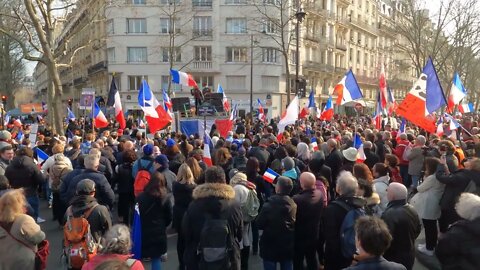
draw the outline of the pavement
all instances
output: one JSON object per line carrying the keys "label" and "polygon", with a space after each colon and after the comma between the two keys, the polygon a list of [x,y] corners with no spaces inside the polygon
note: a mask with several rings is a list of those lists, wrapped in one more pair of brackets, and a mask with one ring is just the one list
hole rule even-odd
{"label": "pavement", "polygon": [[[40,224],[41,228],[45,232],[50,244],[50,255],[47,262],[47,270],[57,270],[66,269],[61,260],[63,235],[63,231],[56,221],[52,221],[52,211],[49,209],[46,201],[41,200],[40,205],[40,216],[46,220],[45,222]],[[176,248],[177,235],[171,232],[168,236],[168,260],[162,264],[162,270],[178,270],[178,262]],[[413,270],[424,270],[428,269],[433,270],[441,269],[437,259],[433,256],[431,257],[420,254],[417,253],[417,258]],[[257,255],[255,256],[251,255],[249,261],[249,269],[254,270],[259,270],[263,269],[261,258]],[[423,231],[421,236],[417,239],[417,243],[424,243]],[[145,269],[150,269],[150,262],[143,262]]]}

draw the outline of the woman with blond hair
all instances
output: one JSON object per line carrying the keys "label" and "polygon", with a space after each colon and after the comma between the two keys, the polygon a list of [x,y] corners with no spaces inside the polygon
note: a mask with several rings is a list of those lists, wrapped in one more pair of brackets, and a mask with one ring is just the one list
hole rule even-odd
{"label": "woman with blond hair", "polygon": [[27,203],[22,189],[17,189],[5,193],[0,199],[0,269],[35,269],[35,253],[37,250],[37,245],[45,239],[45,234],[37,224],[33,218],[25,214]]}
{"label": "woman with blond hair", "polygon": [[203,171],[198,161],[193,157],[189,157],[186,161],[186,163],[190,168],[194,178],[194,180],[196,184],[201,184],[197,181],[199,181]]}
{"label": "woman with blond hair", "polygon": [[176,230],[178,234],[177,243],[177,252],[179,264],[179,269],[185,269],[185,265],[183,259],[183,255],[185,248],[184,236],[183,231],[181,226],[183,217],[191,201],[193,200],[192,195],[194,188],[196,187],[195,180],[193,173],[188,164],[184,163],[179,168],[177,176],[177,181],[173,183],[173,187],[172,188],[174,200],[173,213],[173,222],[172,227]]}
{"label": "woman with blond hair", "polygon": [[227,182],[228,184],[230,180],[229,177],[229,173],[230,171],[233,167],[233,160],[231,155],[228,149],[224,147],[222,147],[215,151],[213,162],[214,162],[214,165],[220,166],[224,171],[227,178]]}

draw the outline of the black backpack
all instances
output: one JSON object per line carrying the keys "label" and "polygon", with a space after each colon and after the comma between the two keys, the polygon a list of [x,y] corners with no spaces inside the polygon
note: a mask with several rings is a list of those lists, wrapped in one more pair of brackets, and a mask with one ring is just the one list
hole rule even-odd
{"label": "black backpack", "polygon": [[228,220],[219,216],[215,217],[207,212],[205,221],[200,234],[200,239],[197,250],[197,254],[199,255],[199,270],[217,270],[230,269],[231,267],[230,257],[231,251],[230,230],[228,224]]}

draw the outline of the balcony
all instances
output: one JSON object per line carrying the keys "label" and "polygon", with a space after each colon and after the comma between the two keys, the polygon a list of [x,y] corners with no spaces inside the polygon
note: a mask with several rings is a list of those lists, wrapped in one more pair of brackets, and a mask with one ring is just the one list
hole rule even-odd
{"label": "balcony", "polygon": [[107,70],[107,61],[101,61],[94,65],[89,67],[87,70],[89,76],[94,74],[103,70]]}
{"label": "balcony", "polygon": [[303,68],[319,72],[331,73],[334,72],[335,68],[335,67],[329,64],[322,63],[315,61],[305,61],[303,64]]}
{"label": "balcony", "polygon": [[378,83],[378,79],[376,78],[371,77],[363,75],[355,75],[356,78],[358,83],[363,84],[373,85],[377,85]]}
{"label": "balcony", "polygon": [[193,0],[192,2],[192,6],[193,10],[211,10],[212,8],[212,1],[198,0]]}
{"label": "balcony", "polygon": [[347,47],[346,42],[337,42],[335,46],[336,48],[336,49],[344,51],[347,51]]}
{"label": "balcony", "polygon": [[336,21],[335,19],[337,26],[343,26],[341,27],[347,28],[349,24],[349,19],[346,17],[340,16],[336,16]]}
{"label": "balcony", "polygon": [[340,73],[342,74],[346,73],[347,69],[343,67],[335,66],[335,71],[336,73]]}
{"label": "balcony", "polygon": [[363,30],[369,31],[371,33],[376,35],[377,33],[377,28],[374,23],[373,25],[365,21],[352,18],[349,18],[349,22],[353,25]]}
{"label": "balcony", "polygon": [[211,29],[197,29],[193,30],[193,37],[194,39],[209,40],[213,38],[213,30]]}
{"label": "balcony", "polygon": [[86,82],[87,80],[87,78],[83,77],[77,77],[79,78],[75,78],[73,81],[73,86],[81,85],[82,84]]}
{"label": "balcony", "polygon": [[392,36],[395,36],[398,31],[398,30],[391,26],[385,24],[379,23],[378,26],[378,30],[383,32]]}
{"label": "balcony", "polygon": [[210,61],[195,61],[194,60],[192,69],[204,70],[208,70],[212,69],[212,62]]}
{"label": "balcony", "polygon": [[305,40],[315,42],[320,42],[320,37],[318,36],[313,35],[315,34],[306,34],[304,38]]}
{"label": "balcony", "polygon": [[327,47],[334,48],[335,46],[335,40],[326,38],[327,37],[321,37],[320,42],[321,45]]}

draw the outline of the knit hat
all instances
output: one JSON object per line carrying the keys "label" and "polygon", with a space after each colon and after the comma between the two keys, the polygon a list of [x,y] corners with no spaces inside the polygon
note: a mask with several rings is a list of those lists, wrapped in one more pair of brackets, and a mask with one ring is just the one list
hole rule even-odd
{"label": "knit hat", "polygon": [[170,139],[167,140],[166,145],[167,147],[171,147],[175,145],[176,145],[176,144],[175,140],[170,138]]}
{"label": "knit hat", "polygon": [[159,155],[155,158],[155,162],[161,165],[163,168],[167,168],[169,165],[169,161],[166,155],[162,154],[160,155]]}
{"label": "knit hat", "polygon": [[88,195],[95,191],[95,182],[89,179],[84,179],[79,182],[78,183],[76,187],[76,193],[79,195]]}
{"label": "knit hat", "polygon": [[290,157],[284,157],[286,158],[282,159],[282,163],[283,167],[286,171],[293,169],[295,167],[295,163],[293,159]]}
{"label": "knit hat", "polygon": [[230,170],[229,173],[229,179],[232,179],[235,175],[239,173],[239,170],[235,168],[234,168]]}
{"label": "knit hat", "polygon": [[357,149],[353,147],[350,147],[342,151],[344,158],[350,161],[355,162],[357,159],[357,155],[358,151]]}
{"label": "knit hat", "polygon": [[144,155],[149,156],[153,154],[153,145],[151,144],[147,144],[143,147],[143,151]]}

